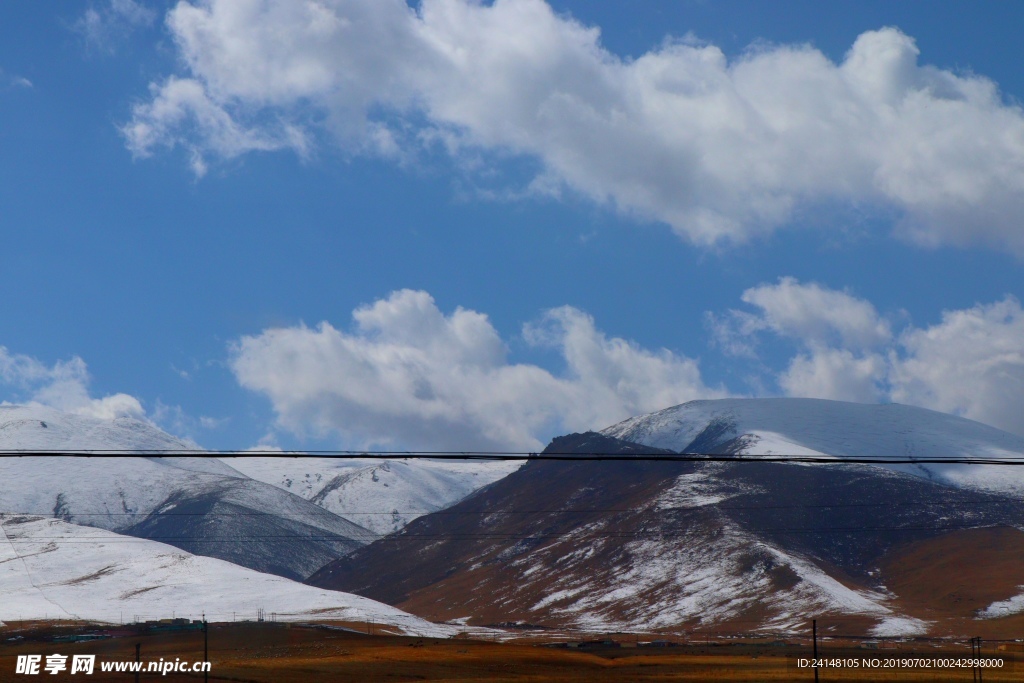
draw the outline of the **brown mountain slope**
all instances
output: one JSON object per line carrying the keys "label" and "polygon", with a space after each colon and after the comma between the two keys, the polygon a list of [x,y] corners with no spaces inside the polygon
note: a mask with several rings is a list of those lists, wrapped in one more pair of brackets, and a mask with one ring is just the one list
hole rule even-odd
{"label": "brown mountain slope", "polygon": [[[826,617],[872,633],[923,632],[928,626],[909,617],[933,618],[910,600],[905,608],[889,579],[880,579],[879,564],[897,550],[967,527],[1024,523],[1020,501],[947,487],[926,480],[873,467],[842,465],[803,466],[781,463],[549,460],[543,456],[447,510],[420,518],[404,529],[321,569],[309,581],[315,585],[358,593],[436,620],[466,619],[477,624],[517,621],[556,627],[589,627],[606,630],[703,628],[711,624],[735,630],[802,628],[809,618]],[[652,449],[590,433],[557,438],[544,453],[635,453]],[[896,559],[891,566],[908,571],[921,562]]]}
{"label": "brown mountain slope", "polygon": [[[550,596],[558,565],[566,563],[573,552],[592,570],[614,565],[617,544],[603,541],[630,533],[640,521],[632,510],[669,485],[682,472],[692,470],[692,464],[666,462],[612,462],[595,469],[592,462],[531,462],[516,472],[449,509],[416,520],[398,534],[382,538],[374,553],[349,562],[331,563],[309,579],[309,583],[326,587],[353,586],[344,590],[375,596],[391,604],[413,605],[422,613],[440,621],[470,616],[475,623],[527,620],[537,617],[529,606]],[[544,557],[552,563],[551,569],[530,572],[522,561],[533,557]],[[597,526],[601,530],[587,534],[589,542],[582,543],[578,531]],[[646,453],[652,449],[631,446]]]}
{"label": "brown mountain slope", "polygon": [[927,619],[948,617],[971,618],[995,602],[1005,600],[1024,592],[1024,532],[1010,526],[961,530],[933,538],[911,543],[895,549],[881,560],[882,576],[888,588],[899,596],[901,604],[914,615]]}

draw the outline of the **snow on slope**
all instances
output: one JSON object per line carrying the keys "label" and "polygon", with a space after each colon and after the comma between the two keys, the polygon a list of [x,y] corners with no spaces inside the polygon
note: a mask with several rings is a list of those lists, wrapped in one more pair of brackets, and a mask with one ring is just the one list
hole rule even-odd
{"label": "snow on slope", "polygon": [[[0,511],[60,515],[78,522],[119,531],[147,515],[178,489],[199,492],[224,486],[224,476],[241,480],[231,487],[242,500],[234,501],[253,507],[263,499],[264,507],[272,501],[284,505],[287,496],[265,493],[264,483],[291,493],[378,534],[392,533],[420,515],[442,509],[519,468],[520,462],[456,462],[406,458],[390,460],[289,457],[261,457],[219,458],[208,456],[162,456],[125,459],[60,459],[16,458],[0,461]],[[0,405],[0,451],[98,451],[121,454],[201,450],[196,444],[170,436],[150,424],[129,417],[106,420],[68,414],[43,406]],[[251,479],[261,483],[254,487],[241,481]],[[302,523],[311,523],[300,514]]]}
{"label": "snow on slope", "polygon": [[68,523],[50,518],[0,514],[0,596],[0,618],[9,620],[55,618],[116,622],[124,618],[156,619],[174,616],[197,619],[204,613],[212,620],[253,619],[260,608],[282,620],[332,619],[395,625],[405,633],[437,637],[452,635],[452,628],[436,625],[376,601],[351,594],[315,588],[283,578],[246,569],[218,559],[192,555],[168,545]]}
{"label": "snow on slope", "polygon": [[[650,540],[633,541],[625,545],[620,553],[621,563],[601,572],[600,590],[591,577],[567,571],[552,582],[552,592],[531,609],[557,605],[553,612],[576,618],[577,626],[594,630],[670,628],[696,619],[712,624],[740,617],[755,603],[769,615],[759,627],[770,631],[800,627],[804,613],[859,615],[883,619],[893,616],[885,595],[873,591],[852,589],[838,582],[809,561],[788,554],[736,529],[725,529],[712,547],[696,533],[673,544]],[[774,587],[771,572],[783,567],[801,579],[792,588],[782,589]],[[549,558],[543,557],[512,563],[525,574],[551,569]],[[738,558],[758,557],[760,564],[751,572],[742,572]],[[578,558],[571,553],[557,566],[565,571],[576,560],[586,557],[586,552]],[[602,532],[599,527],[581,529],[582,536]],[[636,605],[621,614],[623,603]],[[661,598],[651,601],[646,596]]]}
{"label": "snow on slope", "polygon": [[[896,404],[874,405],[815,399],[771,398],[767,399],[726,399],[695,401],[623,421],[602,431],[606,435],[650,446],[680,451],[706,452],[732,444],[728,452],[756,455],[787,454],[825,454],[835,456],[962,457],[1007,458],[1024,456],[1024,438],[971,420],[920,408]],[[940,463],[892,465],[894,469],[957,486],[1024,495],[1024,468]]]}
{"label": "snow on slope", "polygon": [[376,536],[364,529],[310,505],[304,500],[239,474],[228,476],[182,468],[158,458],[118,457],[79,458],[51,455],[0,459],[0,512],[49,515],[111,530],[124,530],[142,521],[155,511],[166,512],[173,510],[174,503],[168,502],[185,492],[190,496],[215,495],[219,501],[259,511],[273,516],[367,542],[373,541]]}
{"label": "snow on slope", "polygon": [[522,461],[474,461],[458,462],[413,458],[382,460],[364,458],[348,459],[324,457],[316,458],[242,457],[229,459],[231,466],[250,477],[279,487],[313,502],[334,513],[382,535],[397,531],[419,516],[448,507],[476,490],[510,474],[522,465]]}
{"label": "snow on slope", "polygon": [[198,446],[192,442],[176,438],[142,421],[128,417],[119,417],[112,420],[105,420],[63,412],[46,406],[2,404],[0,408],[0,446],[4,450],[62,450],[66,449],[135,452],[143,450],[164,451],[197,450]]}
{"label": "snow on slope", "polygon": [[199,449],[194,443],[175,438],[147,423],[131,418],[103,420],[66,413],[43,406],[0,405],[0,451],[98,451],[113,455],[86,459],[57,455],[30,455],[0,459],[0,512],[51,514],[110,529],[126,528],[153,510],[178,489],[198,489],[227,477],[245,479],[244,475],[217,458],[190,456],[152,457],[119,457],[112,453],[169,452]]}
{"label": "snow on slope", "polygon": [[[304,578],[329,561],[377,538],[376,534],[284,490],[249,478],[214,456],[102,456],[85,458],[52,454],[0,458],[0,512],[44,515],[143,537],[173,538],[175,544],[190,551],[227,559],[255,569]],[[172,438],[150,424],[126,418],[106,420],[71,415],[40,406],[3,406],[0,410],[0,450],[44,450],[159,451],[173,453],[196,445]]]}
{"label": "snow on slope", "polygon": [[[201,493],[215,490],[230,502],[270,511],[296,521],[316,526],[323,523],[322,515],[311,515],[308,505],[240,472],[219,458],[210,456],[161,456],[125,457],[114,454],[85,458],[57,455],[30,455],[0,459],[0,512],[47,514],[116,531],[140,521],[177,492]],[[43,406],[0,405],[0,451],[91,451],[126,454],[157,451],[202,450],[195,444],[172,436],[147,423],[132,418],[98,419],[65,413]],[[376,536],[352,531],[370,541]]]}
{"label": "snow on slope", "polygon": [[[978,611],[978,618],[991,619],[1004,617],[1010,614],[1015,614],[1024,612],[1024,592],[1007,599],[993,602],[983,610]],[[1024,586],[1018,586],[1019,589],[1024,589]]]}
{"label": "snow on slope", "polygon": [[[694,523],[669,540],[656,533],[626,543],[614,553],[614,564],[576,570],[610,544],[608,519],[577,528],[567,539],[511,561],[509,566],[527,582],[550,580],[545,597],[530,609],[551,608],[551,613],[573,619],[577,627],[599,631],[671,628],[687,622],[718,623],[744,617],[754,604],[758,606],[760,623],[754,630],[783,631],[803,628],[806,614],[857,615],[877,621],[870,632],[879,636],[927,632],[928,623],[896,613],[889,595],[876,590],[851,588],[832,577],[812,561],[782,549],[750,533],[720,515],[712,527]],[[715,506],[739,492],[732,483],[710,475],[718,466],[711,464],[703,470],[677,478],[675,484],[647,505],[648,519],[655,519],[659,511],[685,506],[706,507],[712,514]]]}
{"label": "snow on slope", "polygon": [[172,456],[175,451],[202,451],[200,447],[193,442],[172,436],[148,423],[129,417],[123,417],[107,420],[67,413],[45,406],[0,404],[0,452],[94,452],[112,456],[120,455],[152,453],[154,462],[184,470],[236,477],[245,477],[222,460],[205,456]]}

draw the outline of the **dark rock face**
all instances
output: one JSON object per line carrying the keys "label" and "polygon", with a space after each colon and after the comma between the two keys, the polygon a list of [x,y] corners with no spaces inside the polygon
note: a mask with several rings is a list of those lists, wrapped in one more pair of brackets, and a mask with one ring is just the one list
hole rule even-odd
{"label": "dark rock face", "polygon": [[[166,500],[144,519],[125,529],[121,533],[168,543],[192,553],[226,560],[255,570],[301,581],[326,563],[348,554],[377,537],[369,531],[288,493],[251,480],[233,480],[213,488],[197,492],[179,491]],[[277,513],[282,503],[291,508],[291,516]]]}

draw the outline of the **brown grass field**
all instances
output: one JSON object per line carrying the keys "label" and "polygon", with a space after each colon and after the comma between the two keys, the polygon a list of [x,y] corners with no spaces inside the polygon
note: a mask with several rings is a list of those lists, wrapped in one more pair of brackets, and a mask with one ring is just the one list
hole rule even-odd
{"label": "brown grass field", "polygon": [[[752,681],[814,681],[814,670],[797,668],[796,658],[811,656],[808,643],[780,646],[750,643],[692,644],[666,648],[638,648],[625,637],[622,647],[585,651],[547,647],[533,640],[499,643],[457,639],[445,640],[358,634],[303,626],[266,623],[210,624],[209,641],[212,670],[208,680],[262,683],[312,683],[332,681],[422,681],[538,683],[553,681],[579,682]],[[100,661],[134,660],[135,643],[141,643],[142,660],[202,660],[203,636],[202,632],[134,633],[126,627],[111,638],[94,642],[54,643],[54,634],[73,632],[73,627],[36,624],[0,628],[0,681],[61,680],[104,681],[132,681],[135,674],[103,674],[98,671]],[[820,671],[820,681],[974,681],[971,669],[930,669],[898,670],[832,669]],[[97,671],[92,675],[14,675],[17,654],[55,654],[97,654]],[[970,653],[966,644],[935,647],[925,643],[899,643],[900,649],[869,650],[825,641],[818,654],[830,657],[967,657]],[[999,652],[989,643],[983,652],[986,657],[1003,657],[1004,668],[984,670],[984,682],[1024,681],[1024,653]],[[140,681],[202,681],[202,674],[142,674]],[[21,640],[6,640],[20,634]]]}

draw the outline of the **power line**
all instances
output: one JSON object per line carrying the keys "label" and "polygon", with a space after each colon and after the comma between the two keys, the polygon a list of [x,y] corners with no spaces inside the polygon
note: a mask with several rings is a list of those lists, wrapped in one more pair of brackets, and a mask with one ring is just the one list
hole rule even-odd
{"label": "power line", "polygon": [[341,460],[356,460],[360,459],[387,460],[401,459],[511,461],[521,460],[540,461],[607,461],[640,462],[802,463],[813,464],[932,464],[1024,465],[1024,455],[999,458],[972,456],[850,456],[791,454],[753,455],[733,455],[709,453],[681,453],[675,454],[651,451],[623,455],[594,452],[549,452],[481,451],[351,451],[335,450],[290,452],[268,451],[232,451],[135,449],[131,450],[106,449],[72,450],[0,450],[0,457],[62,456],[83,458],[136,456],[177,457],[188,455],[221,458],[245,458],[254,457],[287,458],[329,457]]}
{"label": "power line", "polygon": [[[465,516],[567,514],[606,514],[640,512],[662,512],[708,508],[712,507],[718,510],[761,510],[873,508],[918,508],[937,507],[946,509],[959,506],[1003,506],[1015,504],[1017,500],[995,497],[989,500],[951,501],[947,500],[919,501],[899,501],[893,500],[871,503],[856,503],[733,505],[710,504],[698,505],[663,505],[652,508],[574,508],[503,510],[482,509],[478,510],[457,510],[450,508],[435,510],[349,510],[328,508],[324,509],[338,516],[353,515],[373,516],[416,515],[420,516],[433,515]],[[277,512],[148,512],[79,512],[69,513],[71,517],[144,517],[148,518],[165,517],[280,517]],[[7,514],[52,516],[48,513],[8,511]]]}
{"label": "power line", "polygon": [[[571,537],[602,538],[683,538],[693,535],[688,531],[675,531],[658,529],[610,531],[573,529],[565,532],[539,533],[464,532],[444,533],[406,533],[402,531],[381,538],[391,540],[408,539],[493,540],[547,540]],[[67,543],[90,543],[160,541],[175,540],[196,543],[240,541],[278,541],[282,542],[313,541],[331,542],[344,541],[352,542],[360,539],[337,534],[321,534],[306,536],[282,534],[231,534],[220,536],[207,536],[200,538],[173,535],[127,536],[111,531],[109,535],[65,537],[33,535],[26,538],[9,538],[12,543],[32,543],[38,540],[58,540]],[[958,530],[1003,528],[1021,530],[1016,526],[1009,524],[991,524],[983,526],[976,524],[959,524],[940,526],[883,526],[759,527],[743,527],[735,530],[745,533],[815,534],[828,533],[931,532],[938,533]]]}

